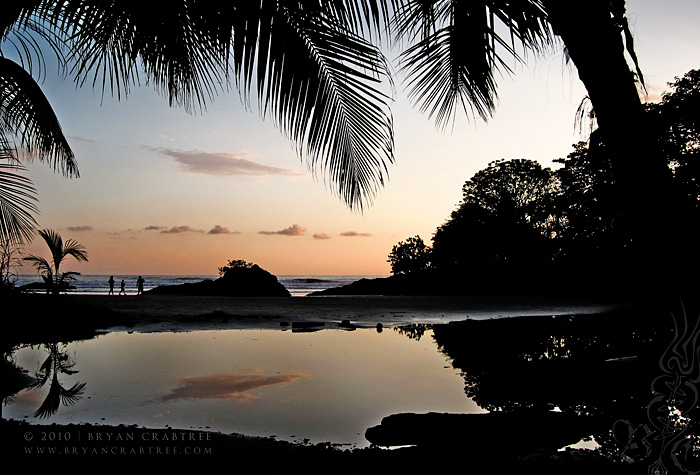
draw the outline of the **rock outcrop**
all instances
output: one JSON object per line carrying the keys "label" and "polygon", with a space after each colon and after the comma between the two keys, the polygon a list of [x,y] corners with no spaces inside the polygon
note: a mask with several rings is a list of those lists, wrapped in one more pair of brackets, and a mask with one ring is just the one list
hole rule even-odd
{"label": "rock outcrop", "polygon": [[230,268],[221,278],[214,280],[206,280],[195,283],[187,283],[179,285],[159,286],[145,292],[143,294],[160,295],[216,296],[247,297],[291,297],[289,291],[279,282],[275,276],[256,265],[249,267]]}

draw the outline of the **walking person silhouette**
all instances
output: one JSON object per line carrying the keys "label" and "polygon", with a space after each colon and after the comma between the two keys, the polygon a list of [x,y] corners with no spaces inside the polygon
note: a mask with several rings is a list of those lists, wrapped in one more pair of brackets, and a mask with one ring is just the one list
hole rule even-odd
{"label": "walking person silhouette", "polygon": [[109,290],[108,295],[114,295],[114,279],[111,275],[108,281],[109,286]]}
{"label": "walking person silhouette", "polygon": [[139,276],[137,280],[137,295],[142,295],[143,293],[143,287],[145,280],[141,277],[143,276]]}
{"label": "walking person silhouette", "polygon": [[125,288],[125,282],[122,278],[121,285],[121,289],[119,293],[119,295],[126,295]]}

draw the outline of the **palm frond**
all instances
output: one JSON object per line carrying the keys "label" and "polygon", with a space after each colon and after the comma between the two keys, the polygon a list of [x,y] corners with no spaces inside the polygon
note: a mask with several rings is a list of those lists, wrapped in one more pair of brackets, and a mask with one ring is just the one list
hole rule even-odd
{"label": "palm frond", "polygon": [[65,243],[63,247],[63,256],[70,256],[74,257],[78,261],[88,261],[88,255],[85,247],[74,239],[68,239]]}
{"label": "palm frond", "polygon": [[53,353],[50,353],[35,375],[35,380],[30,386],[30,388],[36,388],[44,386],[48,380],[52,373],[53,364],[54,360],[53,357]]}
{"label": "palm frond", "polygon": [[357,0],[353,1],[341,0],[328,0],[319,2],[321,6],[329,17],[334,18],[341,24],[354,34],[370,39],[375,35],[380,39],[389,35],[391,26],[391,19],[393,12],[399,4],[399,0]]}
{"label": "palm frond", "polygon": [[[321,172],[337,186],[336,192],[351,208],[362,209],[367,201],[371,202],[379,186],[384,184],[388,163],[393,162],[393,143],[392,120],[389,105],[391,98],[378,89],[382,77],[389,77],[385,58],[375,46],[344,28],[324,13],[323,9],[299,8],[293,1],[294,7],[277,9],[274,2],[262,2],[270,6],[251,28],[239,22],[234,25],[233,54],[233,68],[237,83],[247,97],[255,79],[260,109],[263,117],[270,115],[283,132],[297,144],[300,155],[307,159],[312,169]],[[257,45],[252,39],[257,37],[261,38]]]}
{"label": "palm frond", "polygon": [[[0,239],[6,242],[13,242],[22,243],[31,240],[36,224],[33,214],[38,213],[36,191],[30,179],[16,172],[24,170],[20,165],[0,163]],[[0,151],[9,149],[2,146],[3,138],[0,133]]]}
{"label": "palm frond", "polygon": [[[551,32],[542,6],[538,0],[504,1],[415,0],[402,3],[393,21],[399,38],[407,38],[413,43],[400,56],[401,71],[405,72],[409,96],[420,109],[434,119],[439,127],[444,127],[454,118],[455,110],[460,106],[466,113],[487,120],[492,116],[497,101],[495,72],[510,73],[512,70],[505,58],[511,58],[516,62],[522,61],[516,46],[538,51],[551,40]],[[505,39],[500,33],[504,29],[510,37]]]}
{"label": "palm frond", "polygon": [[3,49],[6,45],[15,50],[17,61],[21,67],[40,82],[46,72],[45,47],[54,53],[60,71],[65,72],[66,63],[64,53],[64,44],[66,39],[60,30],[51,27],[43,22],[37,21],[36,15],[42,8],[46,8],[47,4],[38,0],[22,2],[15,2],[3,11],[3,18],[0,22],[0,55],[4,55]]}
{"label": "palm frond", "polygon": [[58,274],[58,270],[64,257],[63,248],[63,241],[61,235],[54,230],[48,229],[43,229],[36,231],[39,235],[46,243],[52,256],[53,269],[56,274]]}
{"label": "palm frond", "polygon": [[357,33],[385,30],[394,0],[322,1],[261,0],[257,2],[184,0],[168,3],[161,8],[145,8],[136,2],[96,2],[85,0],[66,0],[62,2],[47,2],[58,6],[36,10],[38,18],[67,35],[70,51],[67,58],[73,65],[71,73],[80,85],[90,83],[120,97],[141,81],[151,84],[172,103],[193,111],[204,109],[213,96],[228,88],[231,71],[247,102],[254,87],[257,91],[262,115],[272,117],[284,133],[297,144],[298,150],[314,170],[320,171],[336,184],[338,194],[352,207],[362,208],[365,201],[372,198],[378,186],[384,183],[387,163],[393,161],[392,122],[388,104],[392,99],[378,89],[379,79],[389,77],[382,52]]}
{"label": "palm frond", "polygon": [[231,30],[229,20],[235,10],[235,2],[210,2],[194,1],[162,2],[161,8],[145,8],[137,2],[97,2],[82,0],[68,0],[58,3],[58,8],[47,8],[37,12],[38,17],[68,35],[69,52],[67,58],[72,64],[71,72],[79,86],[89,83],[120,98],[128,94],[132,86],[141,84],[140,74],[144,74],[144,83],[153,85],[158,92],[168,97],[170,104],[184,107],[188,111],[202,110],[217,93],[226,87],[228,51],[230,47]]}
{"label": "palm frond", "polygon": [[43,402],[34,414],[34,417],[43,418],[49,417],[57,412],[59,407],[60,407],[61,395],[64,390],[61,385],[56,374],[54,374],[47,394]]}
{"label": "palm frond", "polygon": [[11,135],[18,138],[20,147],[28,155],[49,163],[56,171],[60,170],[65,176],[78,176],[78,170],[73,153],[63,133],[58,120],[47,99],[32,76],[18,64],[4,57],[0,57],[0,130],[6,142]]}
{"label": "palm frond", "polygon": [[36,269],[39,274],[50,276],[51,279],[53,275],[52,267],[50,263],[46,259],[42,257],[33,255],[30,255],[22,259],[32,264]]}
{"label": "palm frond", "polygon": [[61,387],[60,397],[62,405],[68,406],[72,406],[81,399],[86,385],[88,383],[76,383],[70,389],[65,389]]}

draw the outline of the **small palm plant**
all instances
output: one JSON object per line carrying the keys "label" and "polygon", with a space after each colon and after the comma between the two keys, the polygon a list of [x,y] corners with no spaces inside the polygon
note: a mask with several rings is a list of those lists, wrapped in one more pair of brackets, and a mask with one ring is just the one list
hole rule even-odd
{"label": "small palm plant", "polygon": [[43,238],[50,250],[52,257],[51,263],[42,257],[33,255],[24,258],[24,260],[30,262],[36,267],[37,271],[42,277],[47,287],[47,292],[58,294],[62,288],[66,286],[69,281],[73,280],[75,275],[81,275],[77,272],[60,272],[60,266],[62,262],[66,257],[70,256],[74,257],[77,261],[88,261],[87,252],[84,246],[73,239],[69,239],[64,243],[62,238],[58,232],[44,229],[37,232]]}

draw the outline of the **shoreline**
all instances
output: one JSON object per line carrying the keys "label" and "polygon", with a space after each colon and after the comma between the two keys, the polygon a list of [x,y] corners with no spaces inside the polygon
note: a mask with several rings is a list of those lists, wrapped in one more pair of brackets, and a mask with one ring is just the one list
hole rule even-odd
{"label": "shoreline", "polygon": [[98,333],[111,332],[176,332],[206,330],[277,329],[317,322],[325,328],[339,328],[344,320],[355,328],[397,327],[405,325],[438,324],[469,320],[484,320],[517,317],[577,315],[593,315],[628,309],[640,309],[646,312],[656,305],[632,299],[614,299],[607,296],[572,297],[558,296],[471,296],[449,297],[427,296],[347,296],[301,297],[234,297],[149,295],[137,296],[79,295],[64,294],[56,296],[43,294],[9,295],[7,306],[22,309],[21,318],[9,318],[5,322],[0,340],[0,346],[8,348],[16,344],[66,341],[91,337]]}
{"label": "shoreline", "polygon": [[527,316],[589,314],[604,313],[615,309],[641,305],[635,301],[600,298],[523,296],[449,297],[425,296],[337,296],[315,297],[226,297],[174,296],[158,296],[154,295],[134,296],[71,295],[66,297],[78,305],[111,314],[114,318],[107,321],[99,330],[114,331],[182,331],[196,329],[249,329],[278,328],[285,323],[318,321],[326,324],[329,328],[345,320],[359,327],[374,327],[380,323],[386,327],[413,324],[432,324],[473,319],[480,320],[494,318]]}

